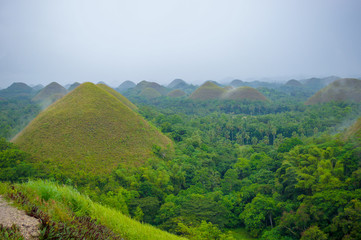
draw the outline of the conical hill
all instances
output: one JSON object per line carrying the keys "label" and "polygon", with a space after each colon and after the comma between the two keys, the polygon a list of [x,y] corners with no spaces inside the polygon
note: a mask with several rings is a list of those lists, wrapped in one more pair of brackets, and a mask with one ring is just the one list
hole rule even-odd
{"label": "conical hill", "polygon": [[138,109],[137,106],[136,106],[125,97],[121,94],[112,88],[104,84],[97,84],[97,86],[101,88],[111,94],[131,109],[133,110],[137,110]]}
{"label": "conical hill", "polygon": [[361,102],[361,80],[357,79],[349,78],[345,78],[343,79],[338,79],[319,91],[310,98],[309,98],[305,104],[308,105],[323,103],[334,101],[346,101]]}
{"label": "conical hill", "polygon": [[263,95],[257,90],[251,87],[240,87],[236,88],[228,87],[223,88],[219,86],[212,82],[208,81],[201,86],[195,91],[194,91],[190,97],[190,99],[206,100],[213,99],[236,100],[250,100],[263,101],[267,101],[267,98]]}
{"label": "conical hill", "polygon": [[19,148],[32,154],[41,160],[48,160],[58,166],[64,173],[73,174],[82,171],[87,173],[91,172],[96,175],[109,173],[120,164],[124,166],[139,166],[146,160],[153,156],[152,148],[155,144],[165,149],[173,144],[169,139],[148,123],[138,114],[132,110],[116,97],[102,88],[91,83],[84,83],[42,112],[21,132],[12,140]]}
{"label": "conical hill", "polygon": [[48,106],[57,100],[61,98],[67,94],[67,90],[62,86],[59,84],[55,82],[52,82],[41,90],[32,100],[39,103],[43,108],[47,107]]}
{"label": "conical hill", "polygon": [[248,100],[263,101],[267,101],[267,98],[257,90],[251,87],[239,87],[237,88],[228,90],[222,97],[223,99],[238,100]]}
{"label": "conical hill", "polygon": [[207,81],[192,93],[189,98],[192,99],[198,100],[202,100],[219,99],[227,90],[221,87],[210,81]]}

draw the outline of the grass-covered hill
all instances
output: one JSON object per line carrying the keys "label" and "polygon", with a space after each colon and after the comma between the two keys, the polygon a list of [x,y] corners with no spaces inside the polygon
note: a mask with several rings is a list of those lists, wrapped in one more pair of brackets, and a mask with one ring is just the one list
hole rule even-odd
{"label": "grass-covered hill", "polygon": [[288,86],[297,87],[301,87],[302,85],[302,83],[294,79],[290,79],[292,80],[286,81],[288,82],[284,85]]}
{"label": "grass-covered hill", "polygon": [[229,85],[233,87],[239,87],[244,86],[244,82],[243,81],[238,79],[236,79],[232,80],[232,81]]}
{"label": "grass-covered hill", "polygon": [[146,88],[144,88],[138,95],[144,98],[149,99],[157,98],[162,96],[162,94],[154,88],[148,87]]}
{"label": "grass-covered hill", "polygon": [[135,86],[135,87],[130,89],[125,92],[124,93],[125,96],[130,97],[135,97],[139,96],[144,98],[146,99],[150,99],[162,96],[166,96],[169,91],[167,88],[155,82],[142,81]]}
{"label": "grass-covered hill", "polygon": [[307,100],[305,104],[310,105],[329,102],[332,101],[344,101],[361,102],[361,80],[357,79],[349,78],[344,78],[342,79],[338,79],[319,91]]}
{"label": "grass-covered hill", "polygon": [[221,97],[227,90],[221,87],[210,81],[207,81],[192,93],[189,98],[191,99],[198,100],[205,100],[216,99],[220,99]]}
{"label": "grass-covered hill", "polygon": [[186,95],[186,94],[183,90],[177,89],[175,90],[174,90],[168,93],[167,96],[175,98],[180,97],[182,97]]}
{"label": "grass-covered hill", "polygon": [[124,104],[134,111],[138,109],[136,105],[135,105],[131,102],[125,97],[121,94],[112,88],[104,84],[97,84],[97,86],[101,88],[111,94],[119,100]]}
{"label": "grass-covered hill", "polygon": [[222,96],[223,99],[238,100],[246,100],[244,99],[250,100],[267,101],[267,98],[257,90],[251,87],[237,87],[239,88],[229,90],[225,93]]}
{"label": "grass-covered hill", "polygon": [[45,108],[54,102],[61,98],[67,94],[67,90],[62,86],[59,84],[55,82],[53,82],[43,88],[38,94],[34,96],[33,101],[38,103],[44,108]]}
{"label": "grass-covered hill", "polygon": [[235,89],[230,87],[225,87],[225,88],[218,86],[212,82],[208,81],[201,86],[194,92],[191,94],[190,99],[201,100],[217,99],[234,100],[259,100],[264,101],[268,99],[264,96],[257,90],[251,87],[239,87]]}
{"label": "grass-covered hill", "polygon": [[73,90],[81,84],[79,82],[75,82],[69,86],[68,91],[72,91]]}
{"label": "grass-covered hill", "polygon": [[142,117],[127,106],[116,97],[102,88],[91,83],[84,83],[42,112],[21,132],[12,140],[19,148],[32,154],[40,160],[48,160],[59,167],[62,172],[72,174],[83,172],[98,175],[109,173],[120,164],[124,166],[139,166],[149,158],[153,156],[152,148],[156,145],[165,148],[173,144],[170,140],[147,122]]}
{"label": "grass-covered hill", "polygon": [[137,85],[133,82],[128,80],[126,81],[125,81],[119,85],[116,89],[117,91],[122,92],[127,91],[127,90],[135,87]]}
{"label": "grass-covered hill", "polygon": [[184,80],[180,79],[174,79],[167,87],[171,89],[182,89],[187,88],[188,85]]}
{"label": "grass-covered hill", "polygon": [[7,88],[5,89],[0,90],[0,98],[18,98],[29,97],[33,94],[34,90],[31,87],[24,83],[20,82],[15,82]]}

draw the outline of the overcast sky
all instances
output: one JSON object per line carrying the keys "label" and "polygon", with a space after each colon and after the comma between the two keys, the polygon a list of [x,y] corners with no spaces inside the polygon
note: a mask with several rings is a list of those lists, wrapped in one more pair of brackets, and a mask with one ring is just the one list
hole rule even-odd
{"label": "overcast sky", "polygon": [[291,78],[320,77],[332,75],[361,77],[361,0],[126,0],[31,0],[0,0],[0,87],[6,87],[15,81],[35,84],[40,83],[45,84],[56,81],[62,84],[89,81],[103,81],[115,87],[127,79],[136,82],[143,80],[155,81],[166,84],[176,78],[181,78],[190,83],[201,83],[207,80],[225,81],[227,79],[237,78],[245,80],[266,78],[283,80]]}

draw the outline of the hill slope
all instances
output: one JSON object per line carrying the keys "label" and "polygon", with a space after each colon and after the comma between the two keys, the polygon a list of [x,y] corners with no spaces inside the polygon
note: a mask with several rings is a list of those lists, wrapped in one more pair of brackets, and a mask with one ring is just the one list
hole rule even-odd
{"label": "hill slope", "polygon": [[308,105],[323,103],[333,101],[352,101],[357,102],[361,101],[361,80],[349,78],[343,78],[345,79],[340,79],[333,82],[324,88],[319,91],[310,98],[309,98],[305,104]]}
{"label": "hill slope", "polygon": [[186,94],[183,90],[177,89],[175,90],[174,90],[168,93],[167,96],[175,98],[185,96]]}
{"label": "hill slope", "polygon": [[267,101],[267,98],[257,90],[253,88],[249,87],[239,87],[235,89],[231,89],[224,94],[223,94],[222,98],[224,99],[237,100],[246,100],[244,99],[250,100],[254,100]]}
{"label": "hill slope", "polygon": [[361,142],[361,118],[360,118],[350,127],[349,127],[345,134],[345,137],[349,139],[356,139]]}
{"label": "hill slope", "polygon": [[122,92],[126,91],[131,88],[133,88],[137,85],[133,82],[128,80],[126,81],[125,81],[116,88],[117,91]]}
{"label": "hill slope", "polygon": [[136,106],[125,97],[118,92],[112,88],[104,84],[97,84],[97,86],[101,88],[111,94],[131,109],[133,110],[137,110],[138,109],[137,106]]}
{"label": "hill slope", "polygon": [[226,91],[227,90],[223,88],[210,81],[207,81],[192,93],[189,98],[192,99],[196,100],[200,100],[219,99]]}
{"label": "hill slope", "polygon": [[54,102],[61,98],[67,94],[67,90],[64,87],[57,83],[56,82],[52,82],[41,90],[32,100],[39,103],[43,108],[47,107],[48,106]]}
{"label": "hill slope", "polygon": [[174,79],[167,87],[171,89],[180,89],[187,88],[188,85],[184,80],[180,79]]}
{"label": "hill slope", "polygon": [[20,82],[15,82],[7,88],[5,89],[0,90],[0,97],[7,98],[30,97],[33,92],[33,90],[31,87],[24,83]]}
{"label": "hill slope", "polygon": [[[119,211],[92,201],[88,196],[81,194],[73,188],[68,186],[62,185],[61,186],[51,182],[38,180],[11,186],[5,183],[0,183],[0,194],[5,194],[11,197],[13,201],[18,203],[22,209],[30,209],[34,206],[37,210],[32,213],[36,218],[40,218],[42,223],[40,227],[42,231],[40,236],[46,236],[45,228],[57,234],[57,238],[50,238],[54,239],[124,239],[123,238],[131,240],[137,239],[152,240],[179,240],[186,239],[161,230],[148,224],[141,223],[125,215]],[[80,234],[70,228],[58,227],[62,225],[74,226],[72,227],[77,230],[81,229],[87,231]],[[84,224],[79,224],[79,219],[83,219]],[[25,221],[22,217],[19,221]],[[97,220],[91,224],[91,220]],[[50,239],[49,235],[46,239]],[[102,234],[100,236],[95,234]]]}
{"label": "hill slope", "polygon": [[191,94],[190,99],[205,100],[213,99],[236,100],[258,100],[265,101],[268,99],[257,90],[251,87],[239,87],[235,89],[231,87],[227,87],[223,88],[219,86],[212,82],[208,81]]}
{"label": "hill slope", "polygon": [[43,160],[48,159],[66,173],[75,173],[83,171],[86,173],[101,174],[109,173],[120,164],[136,166],[141,165],[144,161],[153,156],[152,149],[154,143],[164,148],[172,144],[170,140],[149,124],[140,116],[111,94],[100,87],[90,83],[84,83],[41,113],[21,132],[12,140],[22,149]]}

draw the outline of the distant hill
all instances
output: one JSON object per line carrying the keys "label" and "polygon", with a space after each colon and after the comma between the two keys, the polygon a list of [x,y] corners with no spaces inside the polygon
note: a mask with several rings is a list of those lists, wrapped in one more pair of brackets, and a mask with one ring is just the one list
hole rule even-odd
{"label": "distant hill", "polygon": [[126,80],[128,81],[125,81],[116,88],[117,91],[123,93],[121,92],[127,91],[127,90],[135,87],[137,85],[134,82],[130,81]]}
{"label": "distant hill", "polygon": [[190,99],[203,100],[215,99],[236,100],[246,100],[244,99],[253,100],[257,100],[264,101],[268,99],[254,88],[248,87],[240,87],[236,88],[228,87],[223,88],[218,86],[212,82],[208,81],[201,86],[195,91],[191,94]]}
{"label": "distant hill", "polygon": [[250,100],[267,101],[267,98],[257,90],[253,88],[249,87],[239,87],[235,89],[231,89],[222,95],[223,100],[224,99],[237,100],[246,100],[244,99]]}
{"label": "distant hill", "polygon": [[338,79],[340,79],[340,77],[334,76],[328,76],[330,77],[320,78],[313,78],[300,80],[301,83],[307,88],[314,90],[315,92],[323,88],[328,85],[334,81]]}
{"label": "distant hill", "polygon": [[36,85],[32,87],[34,91],[39,91],[45,87],[41,84],[37,84],[39,85]]}
{"label": "distant hill", "polygon": [[209,81],[207,81],[192,93],[189,98],[191,99],[198,100],[205,100],[216,99],[220,99],[221,97],[227,90],[217,85],[213,82]]}
{"label": "distant hill", "polygon": [[301,87],[302,85],[302,83],[296,80],[292,79],[286,82],[288,83],[284,84],[287,86],[297,87]]}
{"label": "distant hill", "polygon": [[78,82],[76,82],[72,84],[68,87],[68,91],[72,91],[73,90],[81,84]]}
{"label": "distant hill", "polygon": [[14,98],[31,97],[31,96],[34,92],[33,88],[32,88],[26,84],[21,82],[15,82],[7,88],[5,89],[0,90],[0,97],[5,98]]}
{"label": "distant hill", "polygon": [[238,79],[234,79],[229,85],[236,88],[239,87],[244,86],[244,82],[243,81]]}
{"label": "distant hill", "polygon": [[46,160],[55,165],[63,172],[67,174],[78,174],[79,172],[92,173],[96,175],[108,174],[120,164],[124,166],[139,166],[153,155],[152,149],[155,144],[163,148],[173,145],[171,141],[154,127],[149,124],[138,114],[132,110],[117,98],[103,88],[90,83],[84,83],[40,113],[29,125],[12,140],[19,148],[32,154],[41,161]]}
{"label": "distant hill", "polygon": [[168,91],[166,88],[155,82],[142,81],[136,85],[135,89],[142,91],[143,90],[147,88],[151,88],[157,91],[162,95],[166,95]]}
{"label": "distant hill", "polygon": [[32,100],[35,102],[36,102],[42,106],[44,108],[45,108],[54,102],[61,98],[67,94],[67,90],[62,86],[59,84],[55,82],[53,82],[43,88]]}
{"label": "distant hill", "polygon": [[167,87],[171,89],[184,89],[188,87],[188,85],[184,80],[180,79],[174,79]]}
{"label": "distant hill", "polygon": [[308,105],[323,103],[333,101],[346,101],[361,102],[361,80],[349,78],[343,78],[345,79],[340,79],[333,82],[326,87],[322,89],[315,94],[304,103]]}
{"label": "distant hill", "polygon": [[160,97],[163,95],[155,89],[150,87],[146,87],[148,88],[144,88],[139,94],[139,96],[143,97],[147,99],[151,99],[155,98]]}
{"label": "distant hill", "polygon": [[124,93],[125,96],[130,97],[138,96],[142,97],[146,99],[150,99],[162,96],[166,96],[169,91],[167,88],[155,82],[141,81],[141,82],[137,84],[134,88],[132,88],[125,92]]}
{"label": "distant hill", "polygon": [[169,92],[167,96],[175,98],[180,97],[182,97],[186,95],[186,94],[183,90],[177,89],[175,90],[174,90],[170,92]]}
{"label": "distant hill", "polygon": [[111,94],[131,109],[135,111],[139,108],[136,106],[125,97],[118,92],[112,88],[106,85],[102,84],[97,84],[97,86],[101,88]]}

